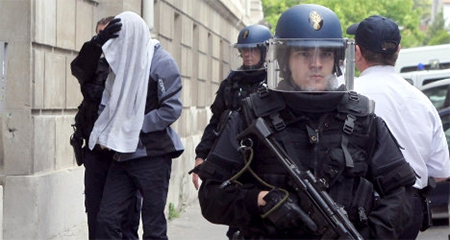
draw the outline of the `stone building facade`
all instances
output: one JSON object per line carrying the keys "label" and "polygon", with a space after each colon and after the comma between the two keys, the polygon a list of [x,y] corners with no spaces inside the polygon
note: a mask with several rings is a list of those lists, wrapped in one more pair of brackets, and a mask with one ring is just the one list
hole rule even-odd
{"label": "stone building facade", "polygon": [[178,210],[197,196],[187,172],[193,167],[195,154],[194,149],[200,138],[211,114],[209,108],[220,82],[229,71],[229,45],[234,42],[240,29],[247,25],[257,23],[263,19],[261,0],[0,0],[0,235],[0,239],[87,239],[87,228],[84,207],[83,183],[84,167],[76,166],[69,140],[76,111],[82,97],[77,80],[70,73],[70,63],[77,54],[83,43],[92,37],[97,20],[105,16],[116,15],[123,11],[133,11],[141,15],[150,26],[152,35],[173,55],[179,66],[183,82],[182,99],[184,107],[181,118],[174,124],[174,128],[180,135],[187,151],[173,163],[168,202]]}

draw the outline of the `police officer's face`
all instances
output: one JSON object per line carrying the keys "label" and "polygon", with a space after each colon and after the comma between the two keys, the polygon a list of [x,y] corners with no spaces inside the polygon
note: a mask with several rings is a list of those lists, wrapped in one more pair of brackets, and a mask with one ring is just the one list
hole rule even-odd
{"label": "police officer's face", "polygon": [[259,48],[242,48],[240,49],[239,49],[242,59],[244,67],[245,66],[252,66],[256,65],[260,62],[261,58],[261,52]]}
{"label": "police officer's face", "polygon": [[334,65],[334,53],[331,49],[309,48],[292,48],[289,55],[289,66],[293,80],[302,90],[311,91],[322,91],[326,90],[331,79]]}

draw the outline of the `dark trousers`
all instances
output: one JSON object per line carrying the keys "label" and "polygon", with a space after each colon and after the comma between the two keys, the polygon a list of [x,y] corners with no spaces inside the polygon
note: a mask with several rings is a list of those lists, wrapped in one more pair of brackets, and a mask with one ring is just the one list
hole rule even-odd
{"label": "dark trousers", "polygon": [[120,162],[113,161],[109,171],[104,191],[99,214],[97,218],[97,233],[96,237],[100,239],[119,239],[123,236],[120,230],[120,222],[126,214],[128,204],[133,200],[136,190],[140,191],[143,197],[142,212],[142,218],[144,234],[143,239],[167,239],[167,224],[164,212],[167,198],[168,188],[171,170],[172,159],[167,156],[160,156],[158,157],[147,157]]}
{"label": "dark trousers", "polygon": [[399,239],[412,239],[412,240],[416,239],[422,225],[424,210],[424,200],[418,195],[419,194],[415,192],[409,196],[408,197],[410,202],[413,207],[413,214],[408,223],[404,228],[404,230],[402,234],[400,234]]}
{"label": "dark trousers", "polygon": [[[103,196],[103,192],[107,176],[112,160],[112,151],[95,150],[91,151],[85,147],[84,159],[85,173],[85,177],[84,181],[85,185],[85,206],[86,210],[89,235],[89,239],[95,239],[96,233],[96,223],[98,212],[99,214],[101,200]],[[123,239],[138,239],[138,232],[140,216],[141,200],[142,198],[139,192],[137,192],[133,201],[129,206],[127,212],[128,213],[121,224],[121,230],[123,233]]]}

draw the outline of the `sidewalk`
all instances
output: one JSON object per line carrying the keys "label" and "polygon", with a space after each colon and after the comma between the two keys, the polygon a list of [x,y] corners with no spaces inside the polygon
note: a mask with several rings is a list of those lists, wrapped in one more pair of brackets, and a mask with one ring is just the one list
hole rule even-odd
{"label": "sidewalk", "polygon": [[168,234],[169,240],[229,240],[226,236],[227,226],[213,224],[209,222],[202,216],[198,200],[191,203],[184,211],[180,213],[180,217],[175,219],[168,222]]}
{"label": "sidewalk", "polygon": [[[168,222],[168,234],[169,240],[229,240],[226,236],[227,226],[213,224],[209,222],[202,216],[198,201],[197,200],[189,204],[189,205],[180,215],[180,217]],[[449,225],[445,225],[443,226],[435,226],[424,232],[420,232],[416,240],[443,239],[441,240],[450,239]]]}

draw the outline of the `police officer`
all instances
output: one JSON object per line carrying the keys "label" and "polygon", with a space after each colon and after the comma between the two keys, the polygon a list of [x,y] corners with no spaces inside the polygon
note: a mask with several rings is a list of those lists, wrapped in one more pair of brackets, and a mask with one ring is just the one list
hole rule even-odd
{"label": "police officer", "polygon": [[[196,166],[205,160],[216,138],[217,132],[224,124],[220,125],[222,117],[226,119],[226,111],[239,109],[241,100],[257,90],[266,79],[266,68],[264,63],[267,51],[265,41],[272,37],[270,30],[266,27],[262,25],[252,25],[242,29],[239,34],[236,43],[232,45],[232,59],[230,62],[232,71],[229,74],[222,82],[216,94],[216,98],[211,106],[212,116],[209,123],[206,127],[200,143],[196,146]],[[194,186],[198,189],[198,177],[194,172],[193,177]]]}
{"label": "police officer", "polygon": [[[203,216],[210,222],[238,227],[244,239],[303,239],[342,238],[339,234],[331,235],[323,229],[331,228],[318,221],[314,212],[307,207],[300,207],[311,201],[309,197],[299,194],[299,188],[293,184],[292,177],[268,143],[268,138],[290,157],[297,168],[303,172],[310,171],[337,205],[343,207],[355,229],[364,239],[394,239],[398,237],[403,225],[411,215],[411,205],[404,199],[415,180],[415,174],[403,157],[397,144],[383,121],[373,113],[373,102],[361,95],[347,90],[337,79],[341,72],[340,67],[345,59],[345,47],[352,46],[343,39],[340,22],[334,12],[322,6],[310,4],[302,4],[289,9],[282,14],[277,24],[274,38],[269,42],[268,89],[251,95],[246,99],[241,112],[231,112],[228,122],[206,161],[195,169],[203,181],[199,191],[199,199]],[[255,126],[261,126],[261,122],[254,119],[262,120],[267,129],[263,132],[254,131]]]}
{"label": "police officer", "polygon": [[[199,165],[207,158],[208,154],[212,147],[218,134],[219,134],[227,119],[227,115],[230,111],[240,109],[242,99],[255,92],[266,81],[266,71],[265,60],[267,51],[265,41],[269,40],[272,36],[270,31],[266,26],[260,25],[251,25],[244,28],[240,31],[237,39],[237,43],[232,44],[231,59],[230,63],[232,71],[222,82],[216,94],[216,98],[211,106],[212,116],[209,123],[206,127],[200,143],[196,146],[196,157],[195,166]],[[198,175],[194,173],[192,179],[195,188],[198,189]],[[235,231],[232,227],[226,234],[230,239]]]}
{"label": "police officer", "polygon": [[[85,175],[84,179],[85,189],[85,206],[86,210],[89,235],[89,239],[95,239],[96,231],[96,221],[100,206],[106,179],[113,157],[113,152],[102,148],[98,144],[92,151],[83,143],[88,143],[90,133],[98,116],[98,112],[106,80],[109,73],[109,66],[102,54],[102,47],[104,43],[110,39],[116,37],[122,26],[119,20],[111,16],[98,20],[96,28],[96,35],[89,41],[85,42],[77,57],[71,63],[71,70],[73,75],[78,79],[84,99],[78,108],[79,110],[75,117],[75,132],[71,139],[71,143],[74,147],[77,164],[85,166]],[[123,239],[138,239],[138,231],[142,196],[137,191],[134,200],[129,206],[128,213],[122,222],[121,226],[121,230],[123,234]]]}

